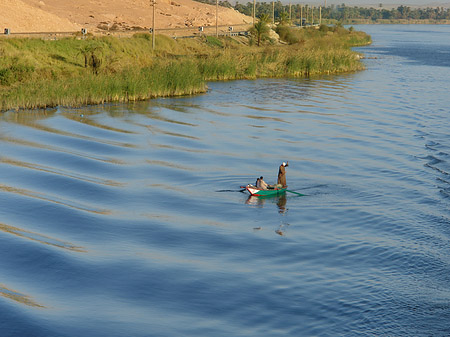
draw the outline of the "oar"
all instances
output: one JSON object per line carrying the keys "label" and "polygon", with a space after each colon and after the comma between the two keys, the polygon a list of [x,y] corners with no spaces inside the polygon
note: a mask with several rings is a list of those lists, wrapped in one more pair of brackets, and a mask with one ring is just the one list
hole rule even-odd
{"label": "oar", "polygon": [[285,190],[288,192],[301,196],[305,196],[307,195],[303,194],[290,190]]}
{"label": "oar", "polygon": [[243,189],[237,190],[218,190],[215,192],[242,192],[246,190],[244,187]]}

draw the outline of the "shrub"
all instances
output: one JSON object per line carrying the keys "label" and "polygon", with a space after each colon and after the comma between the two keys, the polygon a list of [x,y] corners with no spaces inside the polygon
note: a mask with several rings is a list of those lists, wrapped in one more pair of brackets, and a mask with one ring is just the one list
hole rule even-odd
{"label": "shrub", "polygon": [[327,25],[323,24],[321,24],[319,28],[319,32],[320,31],[325,33],[329,31],[329,27]]}
{"label": "shrub", "polygon": [[299,36],[295,33],[293,29],[285,25],[278,25],[276,29],[277,34],[279,35],[281,40],[286,42],[290,44],[294,44],[299,42]]}
{"label": "shrub", "polygon": [[215,37],[211,36],[207,36],[206,39],[208,45],[216,47],[223,47],[223,45],[222,41]]}
{"label": "shrub", "polygon": [[152,35],[148,33],[137,33],[132,36],[133,38],[142,39],[149,41],[153,40],[152,39]]}
{"label": "shrub", "polygon": [[15,64],[7,68],[0,69],[0,84],[6,86],[11,85],[17,82],[22,82],[35,71],[34,67],[26,65],[20,64]]}

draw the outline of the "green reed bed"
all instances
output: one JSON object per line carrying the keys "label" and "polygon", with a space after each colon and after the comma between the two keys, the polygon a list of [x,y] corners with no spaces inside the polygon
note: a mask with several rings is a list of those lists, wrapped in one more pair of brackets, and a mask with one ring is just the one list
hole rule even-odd
{"label": "green reed bed", "polygon": [[344,50],[338,51],[311,51],[304,53],[299,53],[291,56],[286,59],[286,73],[291,76],[309,76],[321,74],[340,73],[364,69],[364,68],[360,61],[350,51]]}
{"label": "green reed bed", "polygon": [[58,106],[77,106],[110,102],[121,102],[143,100],[165,96],[189,95],[207,91],[206,81],[217,80],[252,79],[260,77],[309,76],[317,74],[345,72],[360,70],[363,66],[349,46],[370,43],[365,34],[346,31],[326,32],[292,31],[299,39],[290,45],[273,45],[269,42],[260,47],[251,44],[247,38],[214,38],[174,39],[164,36],[157,36],[155,51],[151,46],[151,36],[147,34],[137,34],[131,38],[116,38],[112,37],[47,41],[36,39],[0,39],[0,110],[44,108]]}
{"label": "green reed bed", "polygon": [[16,86],[10,90],[2,92],[0,104],[3,110],[22,108],[32,109],[59,106],[78,106],[92,104],[100,104],[106,102],[120,102],[144,100],[157,97],[174,96],[193,94],[206,91],[205,81],[201,78],[200,74],[190,62],[179,63],[157,64],[153,66],[139,69],[124,69],[118,73],[98,75],[89,73],[74,77],[50,79],[39,81],[26,82]]}

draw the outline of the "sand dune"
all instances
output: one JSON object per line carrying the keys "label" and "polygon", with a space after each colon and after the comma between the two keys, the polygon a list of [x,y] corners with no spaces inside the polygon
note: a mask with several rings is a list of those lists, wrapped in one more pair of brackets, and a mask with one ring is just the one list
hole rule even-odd
{"label": "sand dune", "polygon": [[20,0],[1,0],[0,5],[0,29],[9,28],[14,32],[31,32],[54,31],[71,31],[78,30],[80,26],[63,17],[59,17],[42,9],[39,5],[34,6]]}
{"label": "sand dune", "polygon": [[[47,32],[76,31],[84,27],[90,31],[117,30],[121,31],[139,28],[148,28],[152,26],[152,8],[149,0],[79,0],[75,1],[67,0],[0,0],[0,29],[10,28],[12,32]],[[173,28],[207,26],[215,25],[216,7],[189,0],[157,0],[155,24],[156,28]],[[232,9],[219,7],[219,25],[234,25],[251,23],[252,19]]]}

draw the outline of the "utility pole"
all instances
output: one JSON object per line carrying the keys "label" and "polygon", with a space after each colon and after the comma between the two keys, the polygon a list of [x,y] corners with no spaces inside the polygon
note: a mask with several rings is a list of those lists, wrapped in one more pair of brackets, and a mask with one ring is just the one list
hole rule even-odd
{"label": "utility pole", "polygon": [[320,5],[319,7],[319,25],[321,25],[322,17],[322,9],[321,11],[322,7]]}
{"label": "utility pole", "polygon": [[255,25],[256,9],[256,0],[253,0],[253,25]]}
{"label": "utility pole", "polygon": [[303,5],[300,5],[300,27],[303,27]]}
{"label": "utility pole", "polygon": [[312,7],[311,10],[311,24],[313,27],[314,23],[314,7]]}
{"label": "utility pole", "polygon": [[153,12],[152,17],[153,15],[152,24],[152,49],[155,49],[155,12],[156,0],[151,0],[153,9]]}
{"label": "utility pole", "polygon": [[272,24],[276,23],[275,22],[274,15],[274,1],[272,1]]}
{"label": "utility pole", "polygon": [[307,26],[309,21],[309,9],[308,5],[305,5],[305,26]]}
{"label": "utility pole", "polygon": [[292,14],[291,5],[291,1],[289,4],[289,21],[292,22]]}
{"label": "utility pole", "polygon": [[218,0],[216,0],[216,38],[218,38]]}

